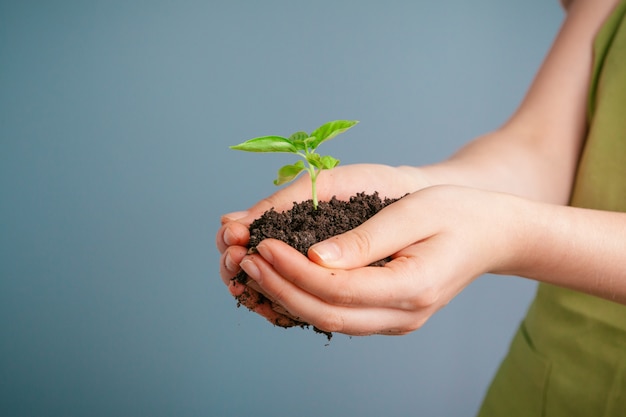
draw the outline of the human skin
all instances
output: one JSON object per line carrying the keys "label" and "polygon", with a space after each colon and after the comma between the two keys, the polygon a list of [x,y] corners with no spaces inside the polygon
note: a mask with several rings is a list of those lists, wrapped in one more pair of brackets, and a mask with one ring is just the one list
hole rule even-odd
{"label": "human skin", "polygon": [[[586,129],[586,104],[592,60],[592,45],[595,34],[617,2],[613,0],[575,0],[569,3],[567,16],[549,52],[519,108],[501,128],[475,139],[444,162],[424,167],[392,167],[380,165],[349,165],[322,173],[319,179],[319,199],[347,197],[361,191],[377,191],[383,196],[410,195],[387,207],[358,228],[313,246],[306,257],[284,243],[269,238],[258,245],[258,254],[246,255],[247,226],[269,208],[289,209],[293,201],[308,199],[308,185],[304,178],[254,205],[249,210],[224,215],[216,239],[221,255],[220,275],[235,297],[246,287],[231,280],[241,267],[250,278],[247,290],[264,294],[272,303],[249,306],[272,322],[296,318],[326,331],[355,335],[378,334],[405,334],[420,327],[478,276],[487,273],[516,275],[592,294],[626,304],[626,272],[622,267],[626,249],[626,214],[564,206],[568,201]],[[365,265],[390,255],[393,259],[382,268]]]}

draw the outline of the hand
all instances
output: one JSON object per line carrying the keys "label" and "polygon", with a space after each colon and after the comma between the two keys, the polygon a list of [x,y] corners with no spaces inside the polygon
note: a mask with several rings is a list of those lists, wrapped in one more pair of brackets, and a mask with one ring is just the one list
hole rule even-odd
{"label": "hand", "polygon": [[[254,281],[253,287],[267,296],[282,313],[282,317],[296,318],[325,331],[354,335],[381,334],[405,334],[421,327],[430,317],[477,277],[486,272],[505,273],[514,266],[518,255],[524,252],[523,224],[526,200],[510,195],[453,186],[435,186],[412,194],[387,207],[358,228],[313,246],[306,257],[282,242],[268,238],[257,246],[258,254],[245,256],[232,246],[227,252],[237,252],[236,260],[242,259],[241,266]],[[389,255],[394,259],[383,267],[362,266]]]}
{"label": "hand", "polygon": [[[223,281],[228,286],[231,293],[242,304],[263,316],[273,323],[285,327],[303,324],[274,303],[267,303],[259,292],[260,288],[253,283],[249,286],[237,282],[232,279],[240,270],[239,264],[246,254],[246,248],[249,238],[248,225],[272,207],[279,211],[288,210],[295,201],[303,201],[311,198],[310,180],[304,175],[297,181],[258,203],[246,211],[227,214],[222,217],[222,226],[217,234],[216,243],[221,254],[220,273]],[[323,171],[318,179],[318,193],[320,200],[329,200],[333,196],[345,200],[359,192],[373,193],[377,191],[381,197],[397,197],[430,185],[420,169],[401,166],[397,168],[381,165],[359,164],[338,167],[330,171]]]}

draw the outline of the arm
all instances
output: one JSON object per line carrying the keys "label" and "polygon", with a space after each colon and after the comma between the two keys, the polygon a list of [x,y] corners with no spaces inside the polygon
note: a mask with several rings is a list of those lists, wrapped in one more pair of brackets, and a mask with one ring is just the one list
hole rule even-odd
{"label": "arm", "polygon": [[524,201],[525,226],[520,232],[522,238],[516,252],[518,256],[511,264],[511,269],[501,271],[502,273],[521,276],[583,292],[621,303],[626,305],[626,213],[584,209],[545,204],[530,204]]}
{"label": "arm", "polygon": [[617,2],[613,0],[578,0],[568,2],[568,13],[551,49],[520,106],[510,119],[498,130],[474,140],[445,162],[424,168],[425,173],[432,183],[439,184],[445,183],[471,186],[485,189],[508,192],[542,201],[563,204],[568,201],[576,167],[586,129],[586,106],[593,55],[593,40],[598,30]]}
{"label": "arm", "polygon": [[[222,277],[227,284],[240,265],[252,279],[248,286],[268,296],[274,308],[259,313],[272,320],[283,316],[297,317],[324,330],[355,334],[402,334],[416,329],[478,276],[487,272],[524,276],[626,303],[626,275],[621,267],[626,249],[626,214],[586,210],[561,206],[568,201],[586,127],[586,100],[592,62],[592,43],[597,31],[615,5],[615,0],[573,0],[568,15],[551,49],[518,110],[500,129],[474,140],[446,161],[426,167],[386,168],[370,176],[375,185],[394,190],[419,190],[388,207],[358,228],[314,246],[306,258],[281,242],[269,239],[257,246],[259,254],[245,256],[246,224],[255,211],[293,201],[301,194],[297,184],[286,188],[255,206],[242,223],[232,222],[227,217],[218,235],[218,246],[222,252]],[[330,174],[326,185],[343,193],[355,185],[349,178],[357,179],[374,168],[349,166]],[[393,261],[382,268],[361,267],[393,253]],[[231,287],[233,294],[242,289]]]}
{"label": "arm", "polygon": [[[417,329],[476,278],[486,272],[523,276],[595,295],[626,304],[626,274],[624,268],[626,213],[595,211],[537,202],[505,193],[497,193],[465,187],[444,185],[426,188],[391,205],[358,228],[322,244],[338,246],[326,256],[315,245],[309,260],[282,242],[270,239],[263,241],[257,248],[260,254],[246,257],[240,265],[253,280],[252,286],[267,295],[280,310],[326,331],[356,335],[377,334],[404,334]],[[350,263],[363,257],[377,259],[394,249],[393,261],[382,267],[351,267]],[[394,242],[373,238],[382,235],[394,236]]]}

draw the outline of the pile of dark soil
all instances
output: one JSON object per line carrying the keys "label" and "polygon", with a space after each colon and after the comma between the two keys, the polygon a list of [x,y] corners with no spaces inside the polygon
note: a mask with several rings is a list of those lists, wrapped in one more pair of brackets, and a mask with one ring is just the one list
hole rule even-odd
{"label": "pile of dark soil", "polygon": [[[312,200],[296,203],[290,210],[283,212],[276,212],[273,208],[267,211],[250,225],[249,253],[254,253],[257,245],[266,238],[272,238],[280,240],[290,245],[306,256],[309,248],[314,244],[357,227],[377,213],[383,208],[398,200],[386,198],[382,200],[377,193],[371,194],[359,193],[346,201],[341,201],[333,197],[329,202],[319,202],[317,210],[313,208]],[[282,327],[291,327],[295,326],[308,327],[308,323],[291,320],[286,320],[273,323]],[[243,304],[251,308],[249,300],[250,294],[247,290],[238,299],[238,305]],[[248,282],[248,276],[242,271],[232,279],[244,284]],[[260,293],[255,301],[257,305],[269,301]],[[371,265],[382,266],[390,259],[383,259]],[[314,328],[316,332],[324,333],[330,340],[331,335],[327,332]]]}

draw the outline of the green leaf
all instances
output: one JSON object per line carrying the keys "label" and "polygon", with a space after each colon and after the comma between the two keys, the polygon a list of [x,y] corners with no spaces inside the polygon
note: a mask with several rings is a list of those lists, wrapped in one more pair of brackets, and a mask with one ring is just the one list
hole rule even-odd
{"label": "green leaf", "polygon": [[339,165],[340,161],[337,159],[333,157],[329,156],[322,156],[321,159],[322,169],[331,169]]}
{"label": "green leaf", "polygon": [[294,133],[289,137],[289,140],[294,141],[302,141],[310,136],[307,133],[303,131],[299,131]]}
{"label": "green leaf", "polygon": [[297,153],[297,148],[289,139],[278,136],[265,136],[252,139],[237,145],[229,147],[232,149],[251,152],[280,152]]}
{"label": "green leaf", "polygon": [[322,157],[318,154],[312,153],[314,154],[310,154],[306,155],[306,159],[309,163],[310,164],[316,168],[321,169],[323,168],[323,164],[321,158]]}
{"label": "green leaf", "polygon": [[301,131],[300,131],[293,133],[289,138],[290,142],[291,141],[298,151],[304,151],[308,148],[306,148],[305,140],[309,137],[308,133]]}
{"label": "green leaf", "polygon": [[273,181],[275,185],[281,185],[289,182],[293,180],[304,170],[305,170],[305,166],[303,161],[298,161],[291,165],[286,165],[279,169],[277,179]]}
{"label": "green leaf", "polygon": [[318,139],[314,136],[310,136],[304,140],[304,143],[307,149],[311,149],[313,150],[316,148],[311,145]]}
{"label": "green leaf", "polygon": [[312,149],[316,149],[322,142],[329,140],[342,133],[346,131],[358,123],[358,121],[340,120],[330,122],[326,123],[314,130],[311,134],[312,138],[314,135],[317,139],[311,143],[310,146]]}
{"label": "green leaf", "polygon": [[306,151],[307,147],[306,140],[297,140],[292,142],[295,147],[298,151]]}

